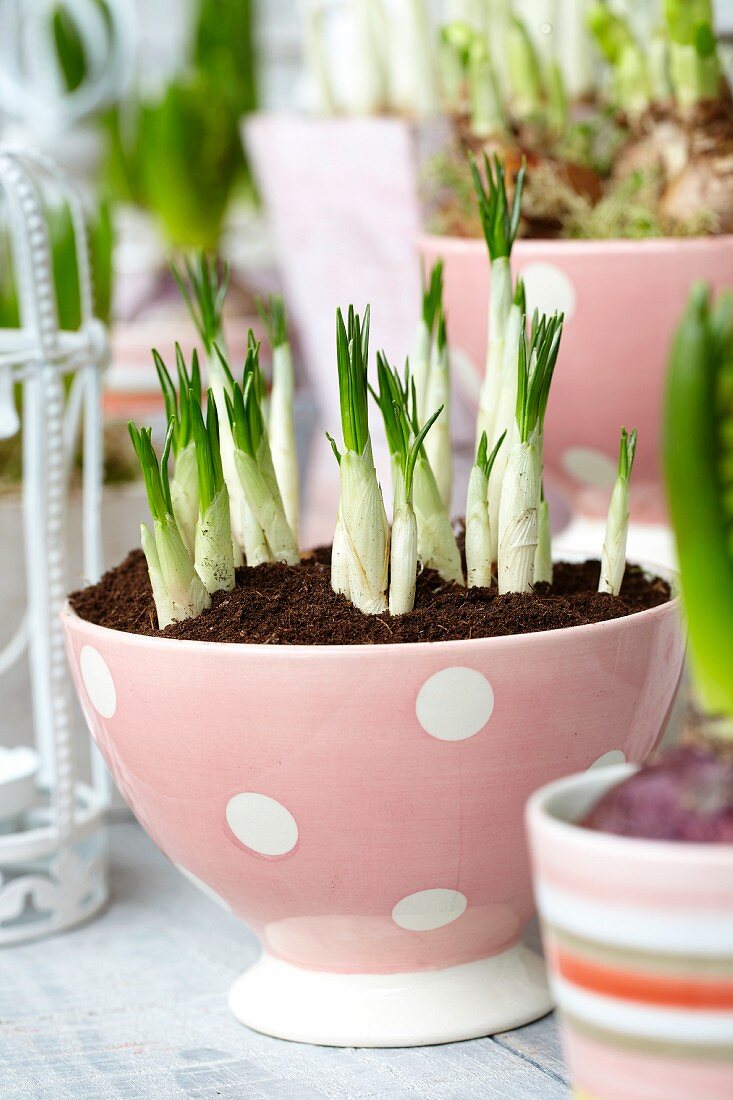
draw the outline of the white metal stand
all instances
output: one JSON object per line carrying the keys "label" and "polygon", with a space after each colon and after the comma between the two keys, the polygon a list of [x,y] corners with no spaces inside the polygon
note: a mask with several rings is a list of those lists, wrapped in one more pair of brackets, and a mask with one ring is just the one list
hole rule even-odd
{"label": "white metal stand", "polygon": [[[39,758],[38,786],[32,804],[10,819],[3,817],[3,787],[0,773],[0,945],[62,930],[91,916],[106,902],[106,840],[103,816],[109,800],[109,778],[90,741],[92,781],[84,784],[77,779],[67,668],[59,617],[66,591],[64,520],[73,448],[82,414],[84,427],[83,480],[84,574],[90,582],[99,578],[102,563],[100,517],[102,471],[101,374],[108,360],[106,329],[94,316],[87,233],[80,199],[50,159],[36,151],[0,149],[0,193],[6,200],[22,326],[16,330],[0,330],[0,434],[11,435],[19,428],[12,401],[14,384],[22,384],[23,486],[27,614],[0,656],[0,676],[28,651],[36,748]],[[44,197],[49,191],[68,205],[74,226],[82,321],[77,333],[59,329]]]}

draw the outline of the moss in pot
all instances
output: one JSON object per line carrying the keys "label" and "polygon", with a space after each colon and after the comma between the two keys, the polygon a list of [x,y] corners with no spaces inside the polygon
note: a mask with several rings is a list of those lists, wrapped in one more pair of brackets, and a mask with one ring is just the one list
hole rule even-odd
{"label": "moss in pot", "polygon": [[[535,865],[535,887],[543,922],[543,934],[564,1021],[564,1046],[572,1081],[580,1095],[638,1097],[641,1081],[645,1100],[686,1100],[694,1094],[721,1100],[733,1093],[733,1062],[730,1045],[733,993],[730,978],[733,953],[733,683],[730,674],[730,636],[733,625],[733,558],[730,539],[731,372],[733,368],[733,299],[726,293],[714,307],[708,287],[696,285],[676,337],[668,378],[665,427],[665,468],[680,567],[682,596],[689,633],[691,668],[699,708],[683,743],[638,769],[626,766],[572,777],[550,785],[530,799],[528,821]],[[573,867],[562,883],[562,868]]]}
{"label": "moss in pot", "polygon": [[[425,185],[430,231],[450,236],[480,236],[465,161],[465,150],[503,154],[514,176],[524,158],[531,169],[521,235],[544,238],[629,238],[732,233],[730,151],[733,138],[733,101],[721,67],[710,0],[666,0],[663,23],[645,44],[628,21],[602,0],[597,0],[589,7],[585,34],[608,65],[607,84],[598,83],[588,101],[571,105],[564,92],[562,71],[557,61],[541,59],[522,20],[513,13],[505,26],[493,27],[490,42],[482,29],[458,22],[443,29],[440,55],[444,63],[444,105],[454,124],[455,143],[426,167]],[[508,61],[504,80],[497,75],[502,66],[498,41],[504,44]]]}
{"label": "moss in pot", "polygon": [[[332,444],[342,480],[334,547],[299,556],[279,477],[288,457],[272,447],[277,416],[292,424],[286,395],[266,396],[256,343],[250,339],[241,383],[218,339],[216,310],[205,310],[210,355],[217,357],[225,420],[215,392],[201,413],[194,372],[183,362],[177,394],[171,380],[172,431],[161,463],[145,430],[133,433],[141,455],[154,523],[142,546],[99,584],[74,595],[64,621],[74,679],[93,735],[138,819],[181,871],[253,927],[263,946],[263,956],[233,987],[229,1002],[238,1020],[270,1034],[310,1042],[365,1046],[425,1044],[487,1034],[539,1017],[551,1007],[542,964],[521,942],[532,908],[521,811],[528,794],[569,765],[587,766],[610,750],[620,724],[627,758],[641,762],[658,738],[678,683],[683,650],[667,581],[629,566],[620,591],[606,588],[623,573],[626,514],[624,486],[615,494],[603,563],[551,563],[541,491],[542,425],[562,330],[562,318],[536,318],[518,328],[512,385],[513,425],[492,448],[482,431],[469,496],[470,539],[452,525],[444,502],[451,471],[433,469],[450,366],[437,273],[428,285],[422,358],[401,374],[380,354],[374,392],[368,389],[369,314],[338,314],[337,355],[342,430]],[[393,515],[390,525],[371,457],[372,409],[381,411],[392,455]],[[172,490],[178,458],[193,441],[199,509],[193,530]],[[509,490],[498,520],[498,560],[493,560],[488,493],[504,446]],[[192,303],[220,303],[215,270],[194,264]],[[237,477],[244,544],[235,535],[231,473]],[[507,201],[498,188],[490,199],[494,219],[503,220]],[[522,295],[512,286],[509,307],[521,308]]]}

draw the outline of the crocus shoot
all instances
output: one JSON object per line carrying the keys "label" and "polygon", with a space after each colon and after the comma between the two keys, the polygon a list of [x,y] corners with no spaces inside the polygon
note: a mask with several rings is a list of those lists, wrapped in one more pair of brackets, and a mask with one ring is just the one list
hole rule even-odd
{"label": "crocus shoot", "polygon": [[147,562],[160,630],[172,623],[196,616],[211,603],[209,595],[195,570],[193,560],[184,543],[174,515],[167,469],[174,430],[173,422],[169,426],[162,457],[159,464],[152,442],[152,431],[149,427],[138,430],[131,421],[128,426],[131,439],[142,469],[153,525],[152,535],[145,524],[141,524],[141,541]]}
{"label": "crocus shoot", "polygon": [[189,551],[193,552],[196,527],[199,511],[196,459],[192,425],[191,393],[195,394],[194,403],[199,405],[201,392],[201,378],[197,351],[193,352],[190,375],[187,369],[180,345],[175,346],[178,382],[178,393],[160,354],[154,348],[152,352],[164,399],[167,423],[174,425],[171,448],[174,459],[174,471],[170,483],[173,512],[185,545]]}
{"label": "crocus shoot", "polygon": [[272,384],[270,396],[268,426],[270,447],[275,473],[281,493],[286,517],[297,542],[299,525],[299,481],[294,418],[294,400],[295,386],[293,360],[288,333],[284,301],[280,295],[272,295],[268,307],[260,303],[259,312],[266,327],[272,351]]}
{"label": "crocus shoot", "polygon": [[388,609],[389,528],[373,459],[368,420],[368,387],[369,307],[365,311],[363,321],[350,306],[346,324],[340,309],[337,313],[337,360],[343,442],[343,451],[330,439],[340,469],[340,499],[332,559],[332,585],[335,591],[346,595],[355,606],[367,614],[380,614]]}
{"label": "crocus shoot", "polygon": [[499,403],[504,363],[504,350],[513,297],[510,257],[519,226],[525,173],[524,165],[518,172],[512,203],[507,197],[505,165],[497,156],[493,162],[484,154],[484,180],[474,159],[470,159],[471,170],[478,200],[482,225],[491,263],[491,289],[489,319],[489,338],[485,378],[480,393],[476,438],[477,446],[485,430],[490,447],[495,443],[494,415]]}
{"label": "crocus shoot", "polygon": [[221,363],[229,377],[229,384],[225,393],[228,417],[234,445],[234,462],[248,509],[257,527],[257,565],[267,561],[296,565],[300,559],[296,539],[288,523],[271,453],[268,433],[262,409],[264,383],[259,364],[259,347],[250,331],[248,339],[248,348],[241,386],[235,382],[222,355]]}
{"label": "crocus shoot", "polygon": [[442,501],[446,508],[450,508],[453,486],[453,455],[451,435],[451,376],[450,353],[448,347],[445,316],[441,309],[438,315],[435,337],[432,350],[422,421],[434,417],[436,409],[443,409],[443,414],[437,421],[433,430],[425,441],[426,452],[437,481]]}
{"label": "crocus shoot", "polygon": [[559,349],[563,323],[562,315],[540,318],[535,312],[530,339],[523,332],[519,344],[516,416],[516,432],[510,452],[502,486],[499,515],[498,579],[500,592],[529,592],[534,582],[534,566],[538,542],[542,476],[543,427],[550,387]]}
{"label": "crocus shoot", "polygon": [[234,448],[227,415],[226,395],[229,382],[216,349],[226,350],[222,321],[223,309],[229,283],[229,265],[218,266],[216,259],[201,251],[192,258],[186,256],[182,272],[175,263],[170,264],[172,273],[203,344],[207,359],[207,378],[215,398],[220,428],[222,466],[230,503],[230,521],[235,540],[235,564],[241,564],[241,550],[243,546],[249,564],[256,564],[256,545],[251,542],[248,549],[245,525],[248,515],[234,461]]}
{"label": "crocus shoot", "polygon": [[442,308],[443,280],[443,262],[439,259],[434,265],[427,280],[423,270],[422,275],[422,311],[411,359],[411,375],[415,385],[418,415],[421,419],[425,416],[430,369],[438,319]]}
{"label": "crocus shoot", "polygon": [[190,394],[190,404],[197,473],[199,509],[195,533],[195,568],[209,594],[220,590],[229,591],[235,586],[235,571],[228,491],[224,480],[221,457],[218,417],[213,391],[209,389],[207,397],[207,410],[205,422],[199,402],[192,390]]}
{"label": "crocus shoot", "polygon": [[411,611],[414,605],[418,560],[418,526],[413,504],[413,490],[415,466],[422,446],[430,430],[443,411],[442,407],[438,408],[416,434],[407,412],[408,393],[411,387],[408,369],[404,388],[398,374],[389,364],[382,353],[378,353],[377,360],[378,368],[379,394],[372,392],[381,410],[392,461],[393,493],[389,597],[389,610],[392,615],[400,615]]}
{"label": "crocus shoot", "polygon": [[618,470],[608,514],[603,550],[599,591],[619,596],[626,566],[626,550],[630,509],[630,478],[634,461],[637,439],[637,431],[628,432],[622,427]]}
{"label": "crocus shoot", "polygon": [[492,538],[488,498],[492,471],[499,451],[506,437],[506,431],[502,434],[490,455],[486,453],[488,449],[486,432],[482,432],[475,464],[470,473],[466,510],[466,528],[465,547],[468,587],[490,587],[492,580]]}

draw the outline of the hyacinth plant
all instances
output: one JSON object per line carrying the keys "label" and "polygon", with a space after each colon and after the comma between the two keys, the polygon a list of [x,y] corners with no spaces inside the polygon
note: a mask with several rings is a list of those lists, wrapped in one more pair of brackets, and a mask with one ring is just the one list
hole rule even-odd
{"label": "hyacinth plant", "polygon": [[674,343],[668,378],[664,430],[664,461],[671,518],[675,536],[690,647],[692,671],[701,704],[710,715],[733,721],[733,681],[730,664],[730,642],[733,625],[733,494],[733,294],[722,294],[716,304],[705,284],[697,284],[693,290]]}

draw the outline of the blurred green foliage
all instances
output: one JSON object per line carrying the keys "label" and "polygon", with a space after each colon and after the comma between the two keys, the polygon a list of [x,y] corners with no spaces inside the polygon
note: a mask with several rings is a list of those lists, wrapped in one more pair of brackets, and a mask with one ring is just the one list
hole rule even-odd
{"label": "blurred green foliage", "polygon": [[239,184],[251,185],[239,133],[240,118],[257,106],[252,0],[201,0],[188,65],[167,87],[160,98],[151,101],[140,95],[109,112],[106,118],[109,147],[107,178],[114,196],[132,202],[152,212],[170,245],[177,248],[216,250],[231,194]]}
{"label": "blurred green foliage", "polygon": [[[79,287],[75,240],[70,210],[64,203],[47,207],[47,219],[60,327],[69,332],[78,329],[81,322]],[[96,316],[105,322],[109,322],[111,310],[113,234],[112,218],[109,203],[101,198],[87,219],[92,268]],[[6,225],[0,225],[0,328],[14,328],[20,325],[18,298],[10,239]]]}

